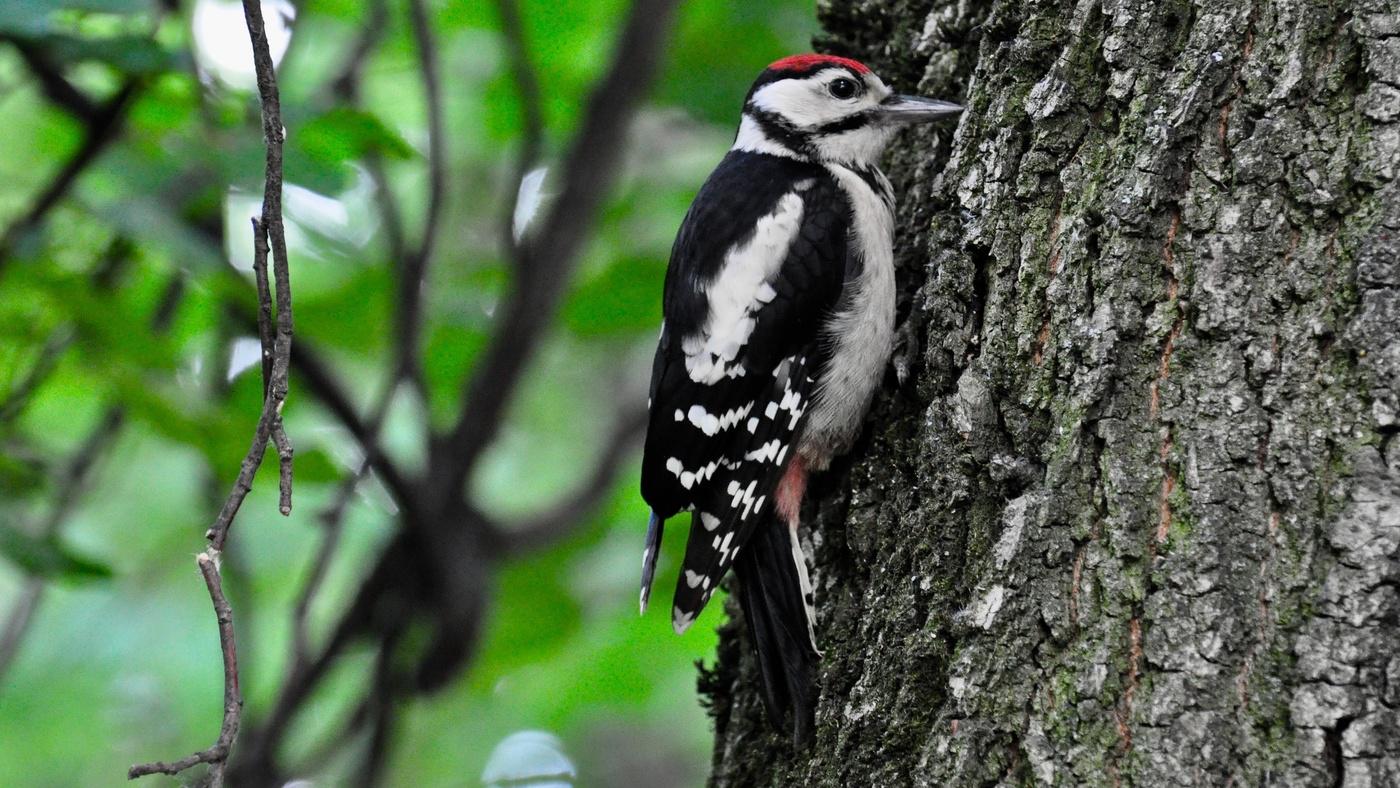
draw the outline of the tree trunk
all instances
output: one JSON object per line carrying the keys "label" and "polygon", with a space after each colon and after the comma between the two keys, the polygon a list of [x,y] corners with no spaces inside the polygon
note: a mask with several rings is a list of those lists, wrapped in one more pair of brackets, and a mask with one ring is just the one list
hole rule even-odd
{"label": "tree trunk", "polygon": [[828,50],[863,58],[896,87],[966,104],[959,126],[905,133],[886,168],[901,195],[897,243],[910,374],[903,385],[891,374],[853,457],[818,480],[805,515],[818,590],[821,696],[816,744],[800,753],[766,727],[742,625],[725,625],[717,667],[701,676],[717,724],[713,785],[1400,785],[1400,446],[1400,182],[1400,10],[1392,0],[1316,3],[1292,0],[1009,2],[841,0],[822,7]]}

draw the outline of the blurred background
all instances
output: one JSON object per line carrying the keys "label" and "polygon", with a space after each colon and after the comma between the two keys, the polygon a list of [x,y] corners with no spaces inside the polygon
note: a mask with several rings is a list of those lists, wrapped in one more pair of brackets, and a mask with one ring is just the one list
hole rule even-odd
{"label": "blurred background", "polygon": [[[261,401],[257,340],[251,322],[251,218],[260,206],[264,144],[241,5],[223,0],[32,0],[0,6],[0,581],[0,785],[117,785],[132,762],[179,757],[210,744],[219,728],[222,675],[214,616],[193,559],[247,449]],[[517,192],[516,224],[559,193],[558,166],[610,61],[629,4],[615,0],[424,3],[416,32],[407,0],[264,2],[287,130],[285,209],[298,348],[313,349],[334,384],[308,385],[305,366],[294,367],[285,425],[296,448],[294,512],[278,515],[275,457],[270,455],[231,532],[223,571],[237,626],[246,710],[243,746],[267,736],[269,711],[287,695],[295,656],[319,653],[363,590],[401,524],[399,504],[374,468],[360,478],[365,454],[328,390],[379,432],[383,452],[412,480],[430,463],[428,435],[451,428],[513,280],[506,229]],[[540,341],[518,348],[530,357],[496,434],[465,482],[469,508],[510,546],[483,558],[478,636],[438,688],[393,693],[393,714],[365,706],[380,665],[413,660],[414,631],[397,632],[392,645],[368,625],[329,654],[325,671],[274,743],[278,774],[325,784],[349,783],[375,757],[388,785],[476,785],[536,771],[575,785],[700,785],[708,770],[710,727],[697,699],[695,661],[712,659],[719,603],[683,637],[674,636],[666,613],[685,528],[669,533],[652,611],[637,617],[637,575],[647,512],[637,493],[637,429],[612,437],[620,405],[644,401],[669,243],[694,192],[729,145],[747,83],[773,58],[808,49],[817,26],[809,0],[682,4],[645,106],[631,119],[622,166],[570,274],[562,307]],[[396,326],[404,252],[425,260],[414,366],[401,382]],[[438,73],[439,151],[433,154],[431,92],[424,87],[424,42]],[[513,524],[536,522],[564,503],[543,535],[509,542]],[[516,43],[537,77],[537,105],[522,99]],[[539,150],[528,155],[538,107]]]}

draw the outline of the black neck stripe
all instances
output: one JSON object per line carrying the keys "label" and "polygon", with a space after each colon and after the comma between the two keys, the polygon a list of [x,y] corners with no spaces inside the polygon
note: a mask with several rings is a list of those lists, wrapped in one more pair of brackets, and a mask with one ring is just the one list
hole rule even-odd
{"label": "black neck stripe", "polygon": [[871,110],[865,110],[822,125],[817,128],[815,133],[822,135],[834,135],[862,128],[872,123],[875,119],[875,112]]}
{"label": "black neck stripe", "polygon": [[795,128],[778,114],[770,111],[761,109],[750,103],[745,108],[745,113],[757,122],[762,132],[766,137],[800,155],[808,156],[812,153],[810,143],[811,134]]}

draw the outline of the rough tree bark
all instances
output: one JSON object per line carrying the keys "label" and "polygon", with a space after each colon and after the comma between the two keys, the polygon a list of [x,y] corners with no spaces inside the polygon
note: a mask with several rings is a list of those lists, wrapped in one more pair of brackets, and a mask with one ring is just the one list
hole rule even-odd
{"label": "rough tree bark", "polygon": [[1400,772],[1400,358],[1400,9],[1393,0],[1165,0],[1001,1],[838,0],[822,6],[828,50],[863,58],[899,87],[966,103],[960,126],[903,137],[887,166],[901,196],[898,246],[913,373],[902,387],[891,374],[855,456],[821,480],[806,514],[816,568],[822,689],[816,745],[800,753],[765,728],[741,625],[725,625],[717,667],[700,679],[717,724],[713,785],[1400,785]]}

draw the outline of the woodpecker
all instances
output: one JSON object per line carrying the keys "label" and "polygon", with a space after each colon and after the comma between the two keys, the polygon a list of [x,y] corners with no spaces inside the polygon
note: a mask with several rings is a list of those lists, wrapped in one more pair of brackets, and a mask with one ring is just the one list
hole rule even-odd
{"label": "woodpecker", "polygon": [[698,192],[674,241],[663,292],[663,323],[653,365],[641,492],[652,511],[644,547],[640,607],[646,612],[665,520],[681,511],[692,513],[686,552],[672,603],[673,627],[680,634],[692,624],[732,565],[736,571],[740,604],[757,658],[769,720],[801,743],[810,739],[815,698],[812,671],[818,657],[813,594],[797,527],[809,472],[823,470],[854,443],[893,348],[896,295],[893,262],[893,193],[877,162],[894,133],[904,124],[955,117],[962,108],[949,102],[896,94],[866,65],[848,58],[805,53],[770,63],[748,90],[734,144]]}

